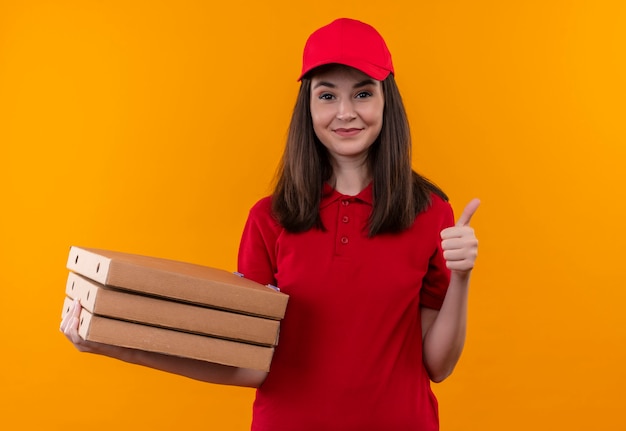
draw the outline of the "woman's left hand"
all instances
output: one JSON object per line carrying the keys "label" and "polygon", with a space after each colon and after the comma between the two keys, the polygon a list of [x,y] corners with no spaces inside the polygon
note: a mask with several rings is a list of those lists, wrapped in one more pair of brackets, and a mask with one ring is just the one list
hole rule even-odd
{"label": "woman's left hand", "polygon": [[471,218],[477,209],[480,203],[479,199],[474,199],[467,204],[456,225],[445,229],[441,231],[443,255],[449,269],[461,273],[468,273],[473,269],[478,250],[478,241],[475,235],[473,228],[469,225]]}

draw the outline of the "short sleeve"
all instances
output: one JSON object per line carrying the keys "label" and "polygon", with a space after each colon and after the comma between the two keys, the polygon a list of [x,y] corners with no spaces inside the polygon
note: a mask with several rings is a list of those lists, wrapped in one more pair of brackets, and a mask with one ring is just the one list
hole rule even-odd
{"label": "short sleeve", "polygon": [[238,270],[244,277],[262,284],[269,284],[276,285],[275,277],[276,269],[276,241],[282,229],[271,213],[271,198],[266,197],[255,204],[250,211],[241,238],[238,256]]}
{"label": "short sleeve", "polygon": [[426,211],[433,211],[432,218],[433,227],[436,231],[436,249],[429,261],[428,271],[423,280],[420,295],[420,302],[421,306],[438,310],[441,308],[450,282],[450,271],[446,265],[441,244],[440,232],[444,229],[454,225],[454,215],[450,204],[437,196],[433,196],[433,205]]}

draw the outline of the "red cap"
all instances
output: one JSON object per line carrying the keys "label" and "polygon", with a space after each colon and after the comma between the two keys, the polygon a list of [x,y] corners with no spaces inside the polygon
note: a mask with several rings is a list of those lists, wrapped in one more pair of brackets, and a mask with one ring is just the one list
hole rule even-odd
{"label": "red cap", "polygon": [[304,48],[302,70],[299,80],[312,69],[327,64],[341,64],[355,68],[375,79],[381,81],[385,79],[389,74],[394,72],[391,55],[382,36],[371,26],[360,21],[346,18],[340,18],[312,33],[309,37]]}

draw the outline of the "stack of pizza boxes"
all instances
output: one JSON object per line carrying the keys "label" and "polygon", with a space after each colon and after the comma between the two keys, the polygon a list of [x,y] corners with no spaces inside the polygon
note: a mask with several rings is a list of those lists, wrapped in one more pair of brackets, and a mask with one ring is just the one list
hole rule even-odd
{"label": "stack of pizza boxes", "polygon": [[265,286],[228,271],[194,264],[147,256],[89,248],[71,247],[67,264],[69,271],[62,317],[71,311],[73,300],[78,299],[82,307],[79,319],[79,333],[82,339],[113,345],[196,359],[232,366],[268,371],[278,339],[280,321],[284,316],[289,297],[272,286]]}

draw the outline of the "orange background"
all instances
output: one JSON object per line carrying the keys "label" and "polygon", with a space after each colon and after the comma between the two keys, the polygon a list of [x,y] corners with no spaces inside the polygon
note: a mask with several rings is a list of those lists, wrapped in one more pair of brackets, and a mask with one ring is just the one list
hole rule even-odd
{"label": "orange background", "polygon": [[622,1],[504,1],[394,2],[319,0],[306,5],[297,2],[109,1],[0,1],[0,265],[2,353],[0,404],[2,429],[67,429],[89,424],[90,429],[189,429],[248,430],[253,390],[205,384],[96,356],[78,353],[58,331],[69,246],[82,245],[160,256],[234,270],[239,237],[250,205],[269,192],[296,93],[302,46],[309,32],[341,15],[370,21],[387,38],[413,129],[416,168],[439,183],[449,193],[457,214],[474,195],[484,202],[473,220],[481,242],[479,265],[473,278],[467,348],[454,375],[434,388],[440,399],[442,430],[626,429],[623,413],[626,353],[626,296],[623,282],[626,138],[626,4]]}

